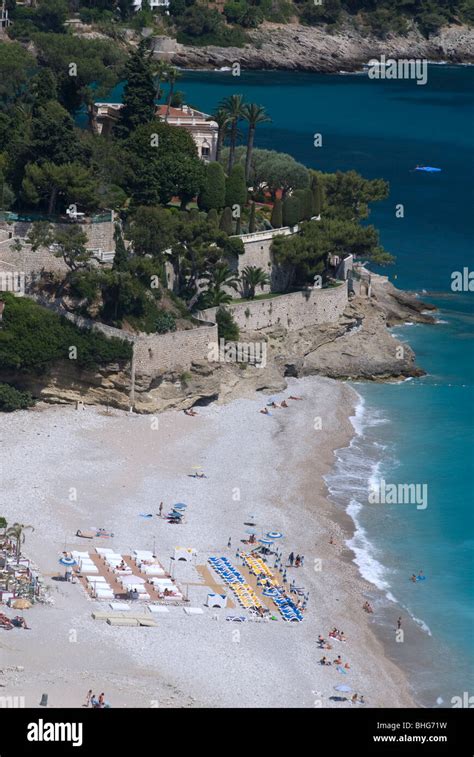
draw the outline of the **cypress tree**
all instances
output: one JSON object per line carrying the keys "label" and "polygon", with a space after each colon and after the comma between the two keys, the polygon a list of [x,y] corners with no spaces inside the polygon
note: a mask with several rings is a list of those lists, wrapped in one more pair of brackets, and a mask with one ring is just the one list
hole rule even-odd
{"label": "cypress tree", "polygon": [[249,223],[249,227],[248,229],[249,233],[254,233],[256,228],[256,224],[255,215],[256,209],[255,202],[252,202],[250,212]]}
{"label": "cypress tree", "polygon": [[230,207],[225,207],[222,213],[219,226],[220,230],[224,231],[229,235],[233,235],[232,211]]}
{"label": "cypress tree", "polygon": [[273,228],[281,228],[283,225],[282,207],[282,203],[280,199],[276,199],[273,208],[270,221]]}
{"label": "cypress tree", "polygon": [[225,182],[225,205],[231,207],[234,205],[238,205],[242,207],[246,204],[247,198],[247,186],[245,178],[245,172],[244,167],[240,164],[235,164]]}
{"label": "cypress tree", "polygon": [[310,220],[313,214],[313,196],[312,191],[309,187],[305,189],[299,189],[293,192],[293,196],[298,198],[300,205],[300,215],[299,220]]}
{"label": "cypress tree", "polygon": [[288,195],[283,202],[282,214],[283,216],[283,226],[293,226],[297,224],[300,218],[301,214],[301,207],[300,200],[294,195]]}
{"label": "cypress tree", "polygon": [[208,221],[214,225],[214,226],[218,227],[219,223],[219,216],[217,211],[215,208],[211,208],[211,209],[208,213],[207,217]]}
{"label": "cypress tree", "polygon": [[198,198],[198,203],[200,208],[207,211],[214,209],[218,210],[225,206],[226,183],[224,171],[220,163],[213,162],[206,165],[205,178],[201,191]]}
{"label": "cypress tree", "polygon": [[152,121],[155,116],[155,102],[156,90],[154,84],[150,59],[147,53],[146,40],[143,40],[137,49],[131,53],[125,68],[125,74],[126,82],[123,97],[123,107],[120,112],[120,117],[115,129],[117,135],[122,138],[127,138],[137,127]]}
{"label": "cypress tree", "polygon": [[112,269],[118,271],[126,271],[128,268],[128,256],[121,231],[120,225],[116,222],[114,232],[115,252]]}
{"label": "cypress tree", "polygon": [[236,235],[240,235],[242,233],[241,230],[241,218],[240,214],[237,218],[236,223],[236,228],[235,233]]}
{"label": "cypress tree", "polygon": [[311,182],[311,189],[313,202],[312,205],[313,216],[319,216],[321,212],[322,206],[323,196],[323,192],[321,184],[319,179],[317,175],[313,174]]}

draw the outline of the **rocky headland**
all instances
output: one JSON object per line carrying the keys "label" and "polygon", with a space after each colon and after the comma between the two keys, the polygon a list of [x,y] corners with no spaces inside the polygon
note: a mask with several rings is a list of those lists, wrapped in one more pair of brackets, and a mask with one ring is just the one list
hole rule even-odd
{"label": "rocky headland", "polygon": [[212,69],[232,66],[237,61],[243,69],[264,70],[288,70],[335,73],[343,71],[351,72],[359,70],[372,58],[379,58],[381,54],[398,59],[411,59],[415,58],[454,63],[474,63],[474,29],[463,25],[450,25],[442,28],[435,34],[426,39],[414,25],[406,35],[387,34],[383,39],[357,29],[352,25],[343,25],[339,31],[329,33],[325,27],[310,27],[297,24],[279,24],[265,23],[256,30],[249,33],[250,41],[243,47],[218,47],[212,46],[194,47],[180,44],[168,37],[154,37],[155,56],[165,57],[177,66],[194,69]]}
{"label": "rocky headland", "polygon": [[[318,375],[344,380],[397,381],[424,374],[422,367],[417,366],[415,356],[410,347],[393,337],[389,327],[406,322],[434,323],[435,319],[429,313],[434,307],[421,301],[417,296],[397,289],[384,277],[372,274],[372,298],[353,296],[336,324],[321,324],[292,331],[278,329],[241,332],[240,340],[244,342],[266,341],[266,362],[264,368],[244,363],[194,361],[188,372],[169,371],[153,377],[142,374],[135,377],[133,406],[136,412],[151,413],[172,409],[184,409],[213,402],[227,402],[240,397],[250,397],[257,391],[272,393],[286,388],[286,378]],[[43,375],[27,376],[9,375],[0,369],[0,380],[14,383],[43,401],[51,403],[67,403],[82,402],[126,409],[131,405],[132,372],[130,363],[107,365],[95,371],[78,369],[66,359],[52,367]]]}

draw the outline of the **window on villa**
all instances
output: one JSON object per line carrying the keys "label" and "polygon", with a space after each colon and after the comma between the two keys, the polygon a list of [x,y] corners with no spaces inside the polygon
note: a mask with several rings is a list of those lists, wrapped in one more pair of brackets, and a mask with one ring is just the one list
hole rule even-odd
{"label": "window on villa", "polygon": [[201,156],[204,157],[209,157],[210,155],[210,148],[207,146],[202,146],[201,151]]}

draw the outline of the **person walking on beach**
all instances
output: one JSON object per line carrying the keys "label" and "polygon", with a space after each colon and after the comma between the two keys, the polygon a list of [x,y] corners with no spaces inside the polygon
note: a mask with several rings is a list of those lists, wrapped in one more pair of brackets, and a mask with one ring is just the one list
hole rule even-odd
{"label": "person walking on beach", "polygon": [[227,547],[230,548],[231,548],[231,537],[229,537]]}
{"label": "person walking on beach", "polygon": [[288,560],[290,567],[292,567],[294,562],[294,554],[295,553],[291,552],[288,558]]}
{"label": "person walking on beach", "polygon": [[89,707],[91,701],[92,695],[92,690],[89,690],[87,693],[86,698],[85,707]]}
{"label": "person walking on beach", "polygon": [[160,502],[159,509],[159,517],[162,517],[163,506],[163,502]]}
{"label": "person walking on beach", "polygon": [[402,617],[400,616],[397,621],[397,629],[401,629],[402,621]]}
{"label": "person walking on beach", "polygon": [[303,567],[304,563],[304,556],[301,556],[300,561],[301,567]]}
{"label": "person walking on beach", "polygon": [[99,697],[98,704],[99,708],[104,708],[105,702],[105,696],[104,692],[102,692]]}
{"label": "person walking on beach", "polygon": [[295,559],[295,567],[300,567],[301,559],[299,554],[298,554]]}

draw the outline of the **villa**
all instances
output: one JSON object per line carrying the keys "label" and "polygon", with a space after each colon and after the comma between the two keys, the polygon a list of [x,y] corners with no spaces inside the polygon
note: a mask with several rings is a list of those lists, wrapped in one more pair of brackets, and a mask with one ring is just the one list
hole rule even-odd
{"label": "villa", "polygon": [[[152,12],[158,8],[168,8],[171,0],[148,0],[148,4]],[[141,10],[143,5],[143,0],[133,0],[133,6],[135,11],[137,12]]]}
{"label": "villa", "polygon": [[[190,132],[197,147],[199,157],[206,162],[215,161],[218,133],[218,126],[216,122],[211,120],[209,115],[185,105],[179,108],[171,107],[166,121],[171,125],[185,128]],[[122,103],[96,102],[94,106],[94,125],[97,133],[106,135],[111,133],[114,124],[118,118]],[[157,105],[155,113],[158,118],[165,119],[167,110],[167,105]]]}

